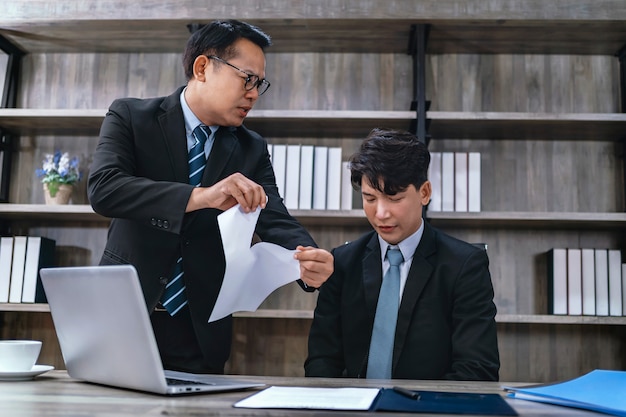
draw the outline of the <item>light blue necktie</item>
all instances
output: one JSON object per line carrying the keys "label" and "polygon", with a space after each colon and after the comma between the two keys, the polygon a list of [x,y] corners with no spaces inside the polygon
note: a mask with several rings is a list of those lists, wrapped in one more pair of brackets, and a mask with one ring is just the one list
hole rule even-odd
{"label": "light blue necktie", "polygon": [[[208,140],[212,132],[208,126],[200,125],[195,128],[193,132],[196,142],[189,152],[188,158],[189,172],[189,184],[196,186],[200,185],[206,163],[206,158],[204,150],[206,141]],[[187,299],[185,293],[185,286],[183,278],[182,256],[177,261],[172,274],[172,278],[168,283],[161,298],[161,303],[172,317],[183,307],[187,304]]]}
{"label": "light blue necktie", "polygon": [[400,270],[399,266],[404,260],[400,250],[389,248],[387,252],[387,259],[389,260],[390,266],[384,277],[378,299],[370,346],[367,373],[367,378],[384,379],[390,379],[391,377],[394,341],[399,305],[400,277]]}

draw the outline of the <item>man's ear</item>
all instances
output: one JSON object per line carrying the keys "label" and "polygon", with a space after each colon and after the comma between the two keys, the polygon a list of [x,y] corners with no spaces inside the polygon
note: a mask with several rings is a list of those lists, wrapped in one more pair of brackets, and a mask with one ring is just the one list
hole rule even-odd
{"label": "man's ear", "polygon": [[420,201],[423,206],[427,205],[430,201],[430,200],[432,193],[432,187],[431,183],[428,180],[423,183],[418,191],[420,197]]}
{"label": "man's ear", "polygon": [[194,78],[199,81],[206,81],[206,73],[210,64],[210,59],[204,55],[200,55],[194,60],[193,69]]}

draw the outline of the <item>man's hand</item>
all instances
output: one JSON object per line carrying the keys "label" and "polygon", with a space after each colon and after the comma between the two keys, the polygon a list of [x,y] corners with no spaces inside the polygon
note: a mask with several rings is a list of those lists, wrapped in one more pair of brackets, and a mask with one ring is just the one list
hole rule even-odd
{"label": "man's hand", "polygon": [[301,279],[308,287],[318,288],[323,284],[334,271],[334,259],[331,253],[323,249],[311,247],[298,246],[295,250],[299,251],[295,253],[294,258],[298,260],[300,264]]}
{"label": "man's hand", "polygon": [[234,173],[210,187],[198,187],[193,190],[186,208],[186,212],[189,212],[204,208],[216,208],[225,211],[239,203],[245,213],[255,211],[258,207],[265,208],[267,199],[265,192],[262,186],[249,179],[240,173]]}

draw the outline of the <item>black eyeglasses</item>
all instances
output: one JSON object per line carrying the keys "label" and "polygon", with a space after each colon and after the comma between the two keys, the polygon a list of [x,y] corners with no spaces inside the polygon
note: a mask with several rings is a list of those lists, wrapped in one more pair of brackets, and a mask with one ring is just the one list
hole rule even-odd
{"label": "black eyeglasses", "polygon": [[247,73],[247,72],[235,66],[223,59],[219,57],[212,55],[207,55],[208,59],[213,59],[225,64],[233,68],[242,73],[246,76],[245,81],[244,87],[246,91],[250,91],[256,87],[258,91],[259,96],[266,92],[270,86],[270,82],[265,79],[261,79],[256,75]]}

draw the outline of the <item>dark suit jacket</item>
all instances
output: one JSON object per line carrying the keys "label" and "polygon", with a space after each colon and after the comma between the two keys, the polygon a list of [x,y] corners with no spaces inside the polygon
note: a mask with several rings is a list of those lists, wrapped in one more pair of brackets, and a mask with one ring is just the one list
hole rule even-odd
{"label": "dark suit jacket", "polygon": [[[89,176],[88,191],[91,204],[96,212],[112,219],[101,264],[133,264],[137,269],[148,308],[151,312],[158,302],[178,256],[183,255],[188,302],[195,330],[205,357],[211,359],[219,370],[228,358],[231,343],[232,321],[230,317],[211,324],[207,322],[218,295],[225,270],[225,261],[217,221],[218,210],[205,208],[185,215],[185,209],[193,187],[188,184],[188,170],[186,137],[180,97],[182,87],[169,96],[151,99],[121,99],[113,102],[104,120]],[[279,195],[265,139],[244,127],[222,128],[218,130],[201,185],[209,186],[238,171],[263,186],[269,198],[267,206],[259,216],[256,232],[261,239],[292,249],[299,244],[315,246],[314,241],[299,223],[289,215]]]}
{"label": "dark suit jacket", "polygon": [[[418,379],[498,380],[499,360],[495,319],[496,310],[486,251],[446,235],[426,223],[423,235],[414,255],[401,301],[396,329],[391,378]],[[371,232],[352,242],[333,250],[335,266],[334,273],[321,288],[309,338],[309,354],[305,366],[306,376],[339,377],[366,377],[369,347],[378,296],[382,280],[381,254],[377,233]]]}

